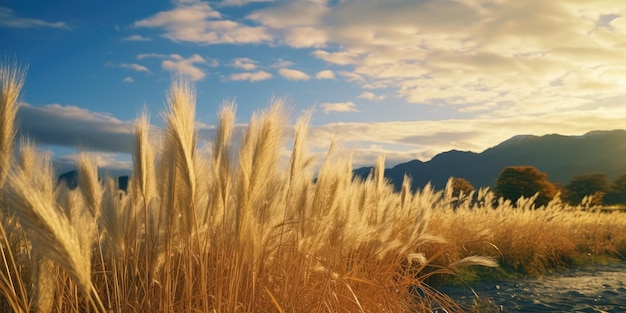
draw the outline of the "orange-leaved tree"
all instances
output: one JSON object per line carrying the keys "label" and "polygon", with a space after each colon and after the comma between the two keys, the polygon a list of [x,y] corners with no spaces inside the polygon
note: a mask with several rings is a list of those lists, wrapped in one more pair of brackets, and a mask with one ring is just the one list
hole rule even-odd
{"label": "orange-leaved tree", "polygon": [[503,169],[496,182],[494,191],[497,197],[502,197],[515,202],[521,197],[529,198],[538,193],[535,203],[536,206],[540,206],[545,205],[554,198],[558,191],[555,185],[548,181],[548,176],[533,166],[508,166]]}

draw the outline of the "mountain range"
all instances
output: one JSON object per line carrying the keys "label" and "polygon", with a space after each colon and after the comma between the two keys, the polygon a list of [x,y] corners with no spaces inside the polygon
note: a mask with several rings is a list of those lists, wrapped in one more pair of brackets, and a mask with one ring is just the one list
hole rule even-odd
{"label": "mountain range", "polygon": [[[597,173],[606,174],[610,180],[626,172],[626,130],[613,130],[611,131],[593,131],[581,136],[567,136],[555,134],[541,136],[521,135],[513,137],[480,153],[453,150],[442,153],[425,162],[414,160],[386,169],[385,175],[398,190],[405,174],[413,179],[412,189],[424,187],[429,181],[435,188],[443,188],[450,177],[466,178],[474,187],[493,186],[503,168],[510,166],[531,165],[548,175],[548,180],[554,183],[567,184],[574,176]],[[362,167],[354,171],[357,176],[366,177],[372,171],[373,167]]]}

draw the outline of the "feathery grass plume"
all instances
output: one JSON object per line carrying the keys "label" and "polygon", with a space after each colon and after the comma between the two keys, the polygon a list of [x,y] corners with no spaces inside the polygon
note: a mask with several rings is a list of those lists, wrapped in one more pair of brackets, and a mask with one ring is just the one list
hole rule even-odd
{"label": "feathery grass plume", "polygon": [[2,191],[10,212],[17,216],[32,245],[32,251],[37,253],[41,257],[48,258],[52,260],[70,275],[81,292],[86,297],[90,297],[91,285],[91,275],[90,247],[85,247],[80,244],[78,230],[69,221],[61,209],[57,207],[55,195],[37,188],[31,183],[24,170],[18,169],[14,173],[10,173],[7,182]]}
{"label": "feathery grass plume", "polygon": [[206,218],[208,223],[214,227],[223,222],[227,217],[228,204],[232,190],[232,179],[231,148],[231,144],[235,122],[235,104],[232,102],[228,102],[222,105],[218,118],[219,121],[212,151],[213,178],[210,194],[213,195],[208,209]]}
{"label": "feathery grass plume", "polygon": [[0,65],[0,85],[2,89],[0,91],[0,185],[3,184],[10,170],[13,158],[14,144],[14,140],[16,135],[15,120],[20,104],[20,94],[23,86],[26,70],[15,64],[9,65],[6,61]]}
{"label": "feathery grass plume", "polygon": [[309,168],[312,163],[313,159],[308,155],[308,151],[306,143],[309,125],[312,115],[312,111],[309,110],[297,119],[294,129],[294,142],[292,148],[289,164],[289,182],[294,181],[297,176],[302,176],[301,173]]}
{"label": "feathery grass plume", "polygon": [[257,275],[262,262],[262,254],[271,252],[276,245],[270,245],[269,239],[274,226],[281,222],[273,219],[277,217],[281,219],[283,211],[279,211],[279,200],[283,191],[282,176],[279,175],[277,170],[280,159],[280,153],[283,147],[284,131],[284,114],[283,103],[281,99],[273,99],[269,109],[254,114],[245,135],[239,154],[239,166],[236,173],[237,185],[237,201],[235,225],[235,233],[240,255],[246,264],[251,266],[253,276]]}
{"label": "feathery grass plume", "polygon": [[323,162],[319,170],[314,190],[311,209],[305,221],[312,217],[314,221],[319,217],[328,215],[333,208],[332,203],[334,200],[337,192],[339,192],[338,187],[342,180],[339,176],[344,171],[339,168],[344,167],[341,162],[346,162],[347,160],[340,158],[338,161],[336,155],[337,143],[333,140],[330,145]]}
{"label": "feathery grass plume", "polygon": [[[158,194],[156,178],[157,174],[155,169],[156,155],[156,148],[152,143],[150,137],[150,125],[147,111],[145,109],[138,117],[135,122],[133,130],[134,138],[133,157],[133,172],[130,178],[130,187],[128,191],[129,203],[134,206],[132,209],[137,219],[135,232],[139,232],[143,229],[142,238],[143,242],[137,249],[138,258],[143,256],[143,265],[142,270],[144,290],[150,287],[155,281],[152,275],[158,267],[159,261],[163,252],[159,247],[159,233],[160,219],[161,215],[158,209]],[[140,222],[139,218],[144,218]],[[121,217],[116,214],[115,217]]]}
{"label": "feathery grass plume", "polygon": [[43,153],[38,151],[37,147],[32,142],[27,139],[21,138],[18,153],[18,164],[30,181],[47,194],[51,194],[54,193],[56,186],[56,179],[49,179],[56,176],[52,164],[50,152]]}
{"label": "feathery grass plume", "polygon": [[146,207],[155,194],[155,178],[156,173],[154,168],[155,158],[154,148],[151,144],[149,135],[150,127],[148,113],[144,111],[136,120],[133,128],[134,140],[135,140],[133,158],[133,174],[131,177],[131,185],[134,193],[141,196],[142,206]]}
{"label": "feathery grass plume", "polygon": [[198,227],[196,217],[196,178],[195,161],[197,137],[195,123],[195,93],[190,85],[189,81],[183,78],[179,78],[172,85],[168,95],[168,111],[162,116],[166,122],[165,135],[165,140],[163,148],[166,154],[161,161],[162,170],[166,175],[165,184],[161,185],[164,189],[162,194],[167,222],[174,231],[183,233],[188,238]]}
{"label": "feathery grass plume", "polygon": [[137,222],[136,209],[128,203],[128,198],[124,192],[120,190],[115,180],[109,177],[105,181],[104,196],[103,196],[101,216],[100,221],[103,226],[106,233],[104,237],[105,249],[109,258],[116,260],[123,260],[127,258],[130,253],[132,253],[133,243],[138,237],[139,226]]}
{"label": "feathery grass plume", "polygon": [[477,256],[469,256],[462,259],[449,264],[449,268],[453,269],[456,268],[468,266],[477,265],[487,267],[499,267],[498,263],[493,257]]}
{"label": "feathery grass plume", "polygon": [[384,184],[385,159],[384,155],[379,155],[377,159],[377,160],[374,172],[374,178],[376,189],[376,194],[377,194],[383,190]]}
{"label": "feathery grass plume", "polygon": [[[308,209],[310,190],[310,182],[313,181],[313,175],[311,167],[313,161],[312,157],[308,155],[308,151],[306,141],[309,123],[313,112],[309,110],[303,115],[298,118],[294,130],[294,141],[289,162],[289,174],[287,183],[288,187],[286,203],[287,207],[285,221],[293,221],[300,225],[304,222]],[[303,231],[300,226],[300,234]]]}
{"label": "feathery grass plume", "polygon": [[75,160],[78,176],[78,185],[84,196],[89,210],[93,217],[97,219],[100,215],[100,209],[102,197],[102,187],[98,178],[97,161],[94,157],[85,152],[79,152]]}
{"label": "feathery grass plume", "polygon": [[139,280],[137,272],[139,257],[139,252],[136,248],[136,243],[139,238],[140,226],[137,219],[135,207],[131,203],[126,193],[120,190],[116,181],[112,178],[108,177],[105,181],[105,187],[100,222],[104,229],[104,239],[102,243],[104,252],[105,262],[111,270],[112,297],[116,308],[124,309],[126,304],[131,301],[130,294],[133,294],[135,287],[132,281]]}
{"label": "feathery grass plume", "polygon": [[[55,180],[50,178],[55,177],[49,153],[45,154],[38,152],[36,147],[28,140],[22,138],[20,141],[18,159],[18,164],[24,174],[33,186],[47,195],[55,195]],[[33,304],[37,312],[50,312],[54,303],[56,288],[56,265],[51,262],[48,258],[37,253],[37,251],[33,251],[30,262],[31,276],[31,284]]]}
{"label": "feathery grass plume", "polygon": [[[163,306],[171,307],[182,297],[183,307],[190,307],[193,301],[193,283],[196,277],[189,269],[193,268],[193,252],[202,244],[195,239],[202,228],[201,221],[198,217],[203,212],[198,212],[198,208],[204,208],[198,198],[198,182],[197,169],[199,160],[197,160],[197,136],[195,124],[195,93],[190,85],[190,81],[182,77],[173,82],[167,98],[168,107],[166,112],[162,115],[165,122],[165,126],[162,156],[159,161],[159,168],[164,177],[159,183],[159,199],[160,211],[157,218],[160,224],[158,252],[155,253],[156,259],[153,264],[154,270],[152,274],[162,287]],[[166,273],[158,277],[158,271],[162,268]],[[202,297],[203,301],[207,296]]]}
{"label": "feathery grass plume", "polygon": [[31,274],[32,280],[31,282],[33,290],[32,295],[34,311],[40,313],[50,313],[53,309],[54,303],[56,296],[58,275],[57,277],[57,266],[50,260],[46,258],[33,258],[31,264]]}

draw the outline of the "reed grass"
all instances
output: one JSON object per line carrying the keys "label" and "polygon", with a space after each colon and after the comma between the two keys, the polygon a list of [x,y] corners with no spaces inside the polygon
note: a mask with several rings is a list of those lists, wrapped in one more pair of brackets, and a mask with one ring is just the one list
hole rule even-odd
{"label": "reed grass", "polygon": [[[284,107],[280,98],[254,115],[240,139],[234,137],[235,105],[227,102],[220,110],[216,137],[209,151],[197,147],[194,92],[186,81],[175,82],[170,91],[162,136],[154,136],[146,112],[139,116],[135,125],[134,171],[127,191],[120,191],[112,178],[98,179],[95,160],[84,154],[78,155],[79,188],[72,190],[56,183],[49,158],[29,142],[21,143],[18,158],[12,158],[15,135],[14,122],[23,73],[5,66],[0,73],[2,85],[0,159],[6,178],[0,192],[0,310],[19,312],[428,312],[441,307],[452,313],[462,310],[447,297],[425,282],[436,274],[455,274],[460,266],[496,266],[496,260],[512,267],[544,266],[574,251],[624,254],[624,222],[554,203],[538,211],[528,207],[532,201],[513,205],[502,200],[497,210],[492,208],[493,193],[481,190],[476,203],[452,198],[451,188],[439,192],[430,187],[412,193],[408,176],[397,194],[384,178],[384,158],[380,157],[372,175],[366,179],[354,179],[350,157],[333,144],[316,174],[306,143],[310,112],[296,122],[289,162],[280,162],[288,131]],[[241,146],[235,147],[232,142],[241,139]]]}

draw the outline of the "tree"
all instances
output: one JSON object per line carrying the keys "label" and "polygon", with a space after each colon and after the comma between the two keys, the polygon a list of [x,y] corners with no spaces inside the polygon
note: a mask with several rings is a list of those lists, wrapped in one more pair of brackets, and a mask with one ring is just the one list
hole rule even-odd
{"label": "tree", "polygon": [[603,200],[605,204],[626,204],[626,174],[622,174],[613,181],[610,187],[610,191],[606,194]]}
{"label": "tree", "polygon": [[533,166],[510,166],[503,169],[496,182],[494,190],[497,197],[503,197],[514,202],[518,200],[521,196],[528,198],[533,196],[538,192],[538,196],[535,202],[535,206],[542,206],[547,204],[557,193],[557,189],[555,185],[548,181],[547,174],[543,173]]}
{"label": "tree", "polygon": [[452,196],[454,197],[458,197],[461,193],[466,196],[470,193],[475,190],[474,186],[468,181],[464,178],[452,177],[452,190],[453,188]]}
{"label": "tree", "polygon": [[612,191],[621,194],[626,194],[626,174],[622,174],[614,180],[611,187]]}
{"label": "tree", "polygon": [[604,174],[588,174],[584,175],[579,175],[574,177],[566,186],[566,193],[565,198],[570,204],[579,205],[585,196],[593,196],[591,203],[593,205],[599,205],[603,203],[604,195],[610,191],[610,187],[607,176]]}

